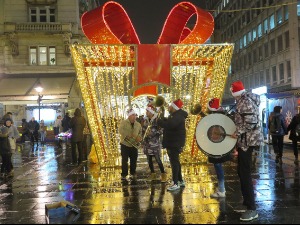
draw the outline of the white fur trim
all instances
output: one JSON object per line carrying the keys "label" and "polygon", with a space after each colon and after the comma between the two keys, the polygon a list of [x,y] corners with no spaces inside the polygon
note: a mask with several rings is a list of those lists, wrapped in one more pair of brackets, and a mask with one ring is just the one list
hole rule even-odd
{"label": "white fur trim", "polygon": [[171,105],[175,110],[179,110],[179,107],[172,102]]}
{"label": "white fur trim", "polygon": [[147,108],[145,109],[154,115],[155,115],[156,112],[150,107],[149,107]]}
{"label": "white fur trim", "polygon": [[234,94],[231,90],[231,92],[234,98],[235,97],[242,95],[246,90],[244,89],[237,92],[234,92]]}
{"label": "white fur trim", "polygon": [[136,114],[134,110],[132,110],[128,113],[128,117],[132,116],[130,115]]}
{"label": "white fur trim", "polygon": [[211,108],[208,104],[208,109],[211,111],[216,111],[220,110],[221,107],[220,107],[216,109],[217,108]]}

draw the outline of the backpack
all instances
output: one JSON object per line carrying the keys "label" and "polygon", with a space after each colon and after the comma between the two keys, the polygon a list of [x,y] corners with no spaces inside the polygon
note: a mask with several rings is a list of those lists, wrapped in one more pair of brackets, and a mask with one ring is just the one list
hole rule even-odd
{"label": "backpack", "polygon": [[273,134],[279,134],[281,129],[281,122],[280,115],[276,115],[278,116],[274,116],[271,118],[270,125],[270,132]]}

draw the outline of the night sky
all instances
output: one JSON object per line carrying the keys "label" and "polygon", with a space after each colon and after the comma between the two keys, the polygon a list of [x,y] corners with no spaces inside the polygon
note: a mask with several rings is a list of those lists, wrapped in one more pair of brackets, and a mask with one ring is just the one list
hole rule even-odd
{"label": "night sky", "polygon": [[[162,30],[165,21],[169,13],[174,6],[179,3],[185,0],[118,0],[114,1],[122,5],[125,10],[130,18],[142,44],[153,44],[157,43],[158,38]],[[200,8],[205,9],[205,0],[186,0],[192,3]],[[101,5],[109,1],[102,0],[98,1]]]}

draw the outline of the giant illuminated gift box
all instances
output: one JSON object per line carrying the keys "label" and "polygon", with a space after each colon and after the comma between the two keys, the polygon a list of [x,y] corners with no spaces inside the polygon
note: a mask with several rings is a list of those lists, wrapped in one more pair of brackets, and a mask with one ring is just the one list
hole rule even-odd
{"label": "giant illuminated gift box", "polygon": [[[227,76],[233,51],[233,44],[204,44],[210,37],[214,29],[214,20],[211,14],[188,2],[181,2],[172,9],[167,18],[157,44],[141,44],[133,26],[126,12],[120,4],[111,1],[83,15],[81,20],[83,32],[93,44],[78,44],[70,46],[83,99],[99,162],[101,167],[114,167],[120,165],[120,158],[118,126],[120,121],[126,117],[126,110],[140,100],[150,96],[162,95],[168,103],[178,98],[182,99],[184,103],[184,109],[189,112],[191,107],[197,103],[201,104],[204,110],[209,99],[214,97],[218,98],[222,97]],[[186,145],[182,157],[183,162],[192,163],[206,161],[206,157],[199,150],[194,138],[196,125],[201,118],[197,115],[189,115],[186,125],[187,133]],[[187,28],[187,23],[192,17],[196,22],[192,29]]]}

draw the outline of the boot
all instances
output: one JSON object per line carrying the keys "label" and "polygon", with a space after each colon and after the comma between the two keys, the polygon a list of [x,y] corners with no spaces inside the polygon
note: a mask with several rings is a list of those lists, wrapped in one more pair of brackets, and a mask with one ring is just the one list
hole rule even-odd
{"label": "boot", "polygon": [[166,183],[167,181],[167,174],[166,173],[162,173],[161,176],[161,183]]}
{"label": "boot", "polygon": [[155,181],[156,179],[156,173],[151,173],[151,174],[148,178],[149,181]]}
{"label": "boot", "polygon": [[280,156],[277,154],[276,157],[275,162],[278,163],[279,163]]}

